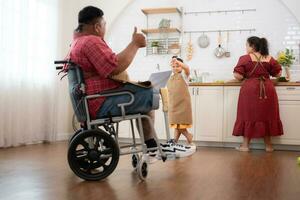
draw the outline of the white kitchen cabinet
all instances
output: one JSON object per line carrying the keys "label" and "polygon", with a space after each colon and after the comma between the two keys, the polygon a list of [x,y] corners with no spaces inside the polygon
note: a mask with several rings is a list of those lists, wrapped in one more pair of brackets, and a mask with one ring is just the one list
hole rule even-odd
{"label": "white kitchen cabinet", "polygon": [[284,131],[284,135],[283,135],[279,137],[274,137],[273,139],[273,143],[279,144],[296,145],[300,145],[300,121],[299,117],[300,113],[300,87],[276,87],[279,101],[280,116],[282,121]]}
{"label": "white kitchen cabinet", "polygon": [[119,130],[118,137],[121,138],[129,138],[130,136],[130,121],[123,121],[119,123]]}
{"label": "white kitchen cabinet", "polygon": [[193,107],[194,115],[194,133],[196,141],[209,141],[220,142],[222,141],[223,123],[223,86],[207,86],[205,87],[195,87],[192,93],[194,104],[194,109]]}
{"label": "white kitchen cabinet", "polygon": [[[223,105],[223,87],[196,87],[189,87],[189,91],[191,96],[192,111],[193,121],[193,127],[189,130],[194,136],[194,140],[199,141],[221,141],[222,137]],[[156,113],[155,127],[158,133],[159,139],[165,139],[166,137],[163,112],[159,108]],[[172,139],[174,130],[174,129],[170,129],[170,135]],[[180,140],[186,140],[184,136],[180,136]]]}
{"label": "white kitchen cabinet", "polygon": [[[189,129],[189,133],[190,131],[193,135],[193,139],[195,140],[196,138],[195,134],[196,134],[195,128],[196,114],[195,116],[196,110],[196,89],[199,87],[189,87],[189,91],[191,98],[192,109],[192,113],[193,123],[192,128]],[[181,139],[186,139],[182,137],[181,137]]]}
{"label": "white kitchen cabinet", "polygon": [[[133,120],[133,125],[135,136],[135,138],[140,138],[140,136],[138,130],[136,126],[136,119]],[[128,121],[128,125],[129,129],[128,130],[129,132],[128,137],[131,138],[132,138],[132,130],[130,121]]]}
{"label": "white kitchen cabinet", "polygon": [[[159,109],[155,110],[155,116],[154,127],[156,131],[158,139],[166,139],[166,132],[165,128],[164,115],[162,109],[162,103],[160,99],[159,105]],[[136,120],[134,120],[134,130],[136,138],[140,138],[140,136],[136,126]],[[128,137],[131,138],[132,138],[131,127],[129,120],[128,123],[129,132]],[[172,134],[171,135],[172,137]]]}
{"label": "white kitchen cabinet", "polygon": [[[155,110],[155,121],[154,125],[157,135],[158,139],[166,139],[166,135],[165,122],[164,114],[162,110],[162,102],[160,99],[160,105],[158,110]],[[170,136],[173,136],[173,133],[170,133]]]}
{"label": "white kitchen cabinet", "polygon": [[[162,104],[161,99],[159,105],[160,105],[158,110],[155,110],[155,118],[154,127],[156,131],[158,139],[164,139],[168,138],[166,136],[165,122],[164,115],[162,109]],[[125,121],[127,122],[122,122],[120,123],[124,123],[123,126],[124,132],[123,132],[119,134],[120,136],[118,137],[132,138],[132,131],[130,123],[130,121]],[[140,138],[140,136],[136,126],[136,120],[133,120],[133,124],[135,136],[136,138]],[[173,137],[173,133],[172,130],[170,130],[171,134],[171,138]],[[127,130],[127,134],[126,135],[125,130]]]}
{"label": "white kitchen cabinet", "polygon": [[228,86],[224,87],[224,106],[223,125],[224,129],[223,136],[223,141],[226,142],[241,142],[242,138],[240,137],[232,136],[233,128],[236,120],[238,100],[240,88],[239,86]]}

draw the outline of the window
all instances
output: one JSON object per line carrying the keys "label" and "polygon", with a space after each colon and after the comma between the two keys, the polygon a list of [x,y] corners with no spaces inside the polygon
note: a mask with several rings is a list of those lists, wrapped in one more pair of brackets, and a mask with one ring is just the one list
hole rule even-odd
{"label": "window", "polygon": [[57,47],[57,32],[58,0],[0,0],[0,66],[2,77],[0,81],[3,87],[3,82],[7,87],[11,87],[17,84],[32,84],[36,86],[44,86],[52,83],[54,71],[53,61],[56,55]]}

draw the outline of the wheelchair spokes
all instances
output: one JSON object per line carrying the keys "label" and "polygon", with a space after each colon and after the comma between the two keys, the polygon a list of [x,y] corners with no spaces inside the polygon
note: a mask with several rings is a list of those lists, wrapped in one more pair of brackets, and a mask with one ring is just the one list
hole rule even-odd
{"label": "wheelchair spokes", "polygon": [[119,149],[114,139],[108,134],[102,130],[97,129],[93,130],[84,131],[80,133],[71,141],[69,150],[68,155],[68,160],[71,168],[75,174],[82,178],[86,180],[99,180],[104,178],[111,174],[116,167],[119,159]]}

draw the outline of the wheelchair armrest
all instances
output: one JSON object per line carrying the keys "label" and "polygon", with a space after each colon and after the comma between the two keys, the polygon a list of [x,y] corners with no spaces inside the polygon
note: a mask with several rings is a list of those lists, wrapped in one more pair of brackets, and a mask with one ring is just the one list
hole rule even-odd
{"label": "wheelchair armrest", "polygon": [[118,88],[118,89],[107,90],[97,94],[91,95],[86,96],[87,99],[91,99],[101,97],[117,96],[124,95],[129,95],[134,101],[134,95],[133,95],[135,92],[129,89]]}
{"label": "wheelchair armrest", "polygon": [[125,102],[117,105],[121,109],[122,117],[125,117],[126,113],[125,112],[125,106],[129,106],[129,105],[133,104],[134,100],[135,100],[134,96],[133,91],[126,89],[122,89],[123,88],[119,89],[109,90],[99,93],[100,94],[90,95],[86,96],[86,99],[91,99],[101,97],[119,96],[122,95],[128,95],[130,96],[130,100],[129,102]]}
{"label": "wheelchair armrest", "polygon": [[116,88],[118,89],[107,90],[100,93],[99,94],[101,95],[112,94],[126,91],[131,93],[134,94],[135,92],[129,89],[120,88]]}

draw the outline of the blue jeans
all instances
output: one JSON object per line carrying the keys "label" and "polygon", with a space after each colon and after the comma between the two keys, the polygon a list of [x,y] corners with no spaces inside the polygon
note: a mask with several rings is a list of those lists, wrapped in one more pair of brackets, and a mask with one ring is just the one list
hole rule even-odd
{"label": "blue jeans", "polygon": [[[152,110],[153,96],[153,88],[145,88],[139,87],[135,85],[129,84],[125,84],[122,89],[127,89],[134,92],[134,96],[135,100],[134,100],[133,104],[130,105],[125,107],[125,111],[126,115],[132,114],[136,114],[140,113],[142,114],[146,114]],[[129,102],[131,97],[128,95],[121,95],[117,96],[107,97],[106,99],[98,111],[96,117],[99,118],[103,118],[109,116],[122,116],[120,107],[117,106],[118,104],[123,103]]]}

